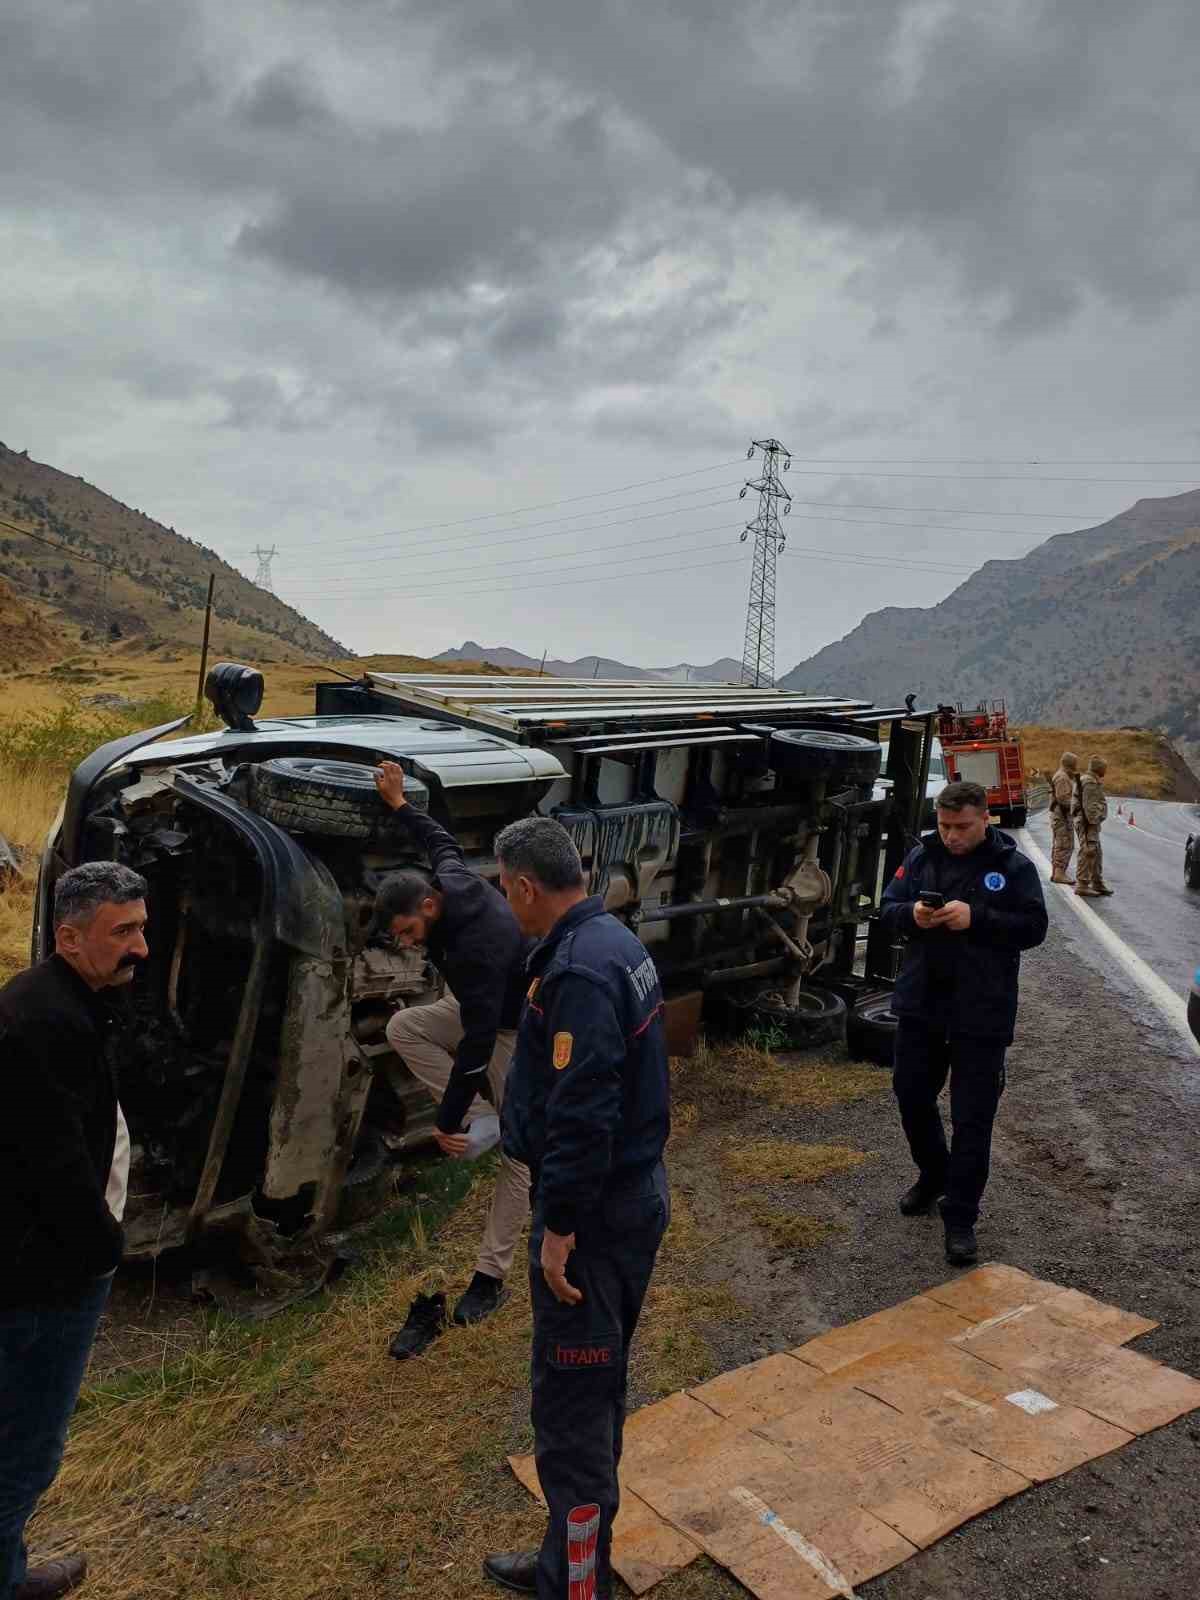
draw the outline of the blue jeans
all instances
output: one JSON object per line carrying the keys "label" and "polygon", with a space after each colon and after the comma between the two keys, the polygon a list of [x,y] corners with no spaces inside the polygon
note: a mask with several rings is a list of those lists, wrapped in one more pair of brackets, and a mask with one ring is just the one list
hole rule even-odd
{"label": "blue jeans", "polygon": [[60,1467],[69,1426],[112,1279],[110,1275],[93,1282],[65,1303],[0,1309],[0,1600],[11,1600],[26,1576],[25,1526],[39,1498],[52,1483]]}

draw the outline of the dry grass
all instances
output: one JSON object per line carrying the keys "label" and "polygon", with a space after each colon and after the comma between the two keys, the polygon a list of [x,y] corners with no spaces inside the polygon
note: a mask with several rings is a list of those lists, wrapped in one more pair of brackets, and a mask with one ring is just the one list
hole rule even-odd
{"label": "dry grass", "polygon": [[780,1209],[762,1201],[751,1200],[740,1203],[750,1222],[767,1234],[774,1244],[782,1249],[793,1251],[809,1249],[824,1242],[837,1231],[834,1225],[816,1217]]}
{"label": "dry grass", "polygon": [[1027,773],[1037,768],[1048,778],[1058,766],[1063,750],[1071,750],[1078,756],[1082,767],[1093,753],[1103,755],[1109,764],[1105,782],[1109,793],[1146,798],[1168,797],[1174,792],[1173,777],[1163,758],[1163,742],[1155,732],[1134,729],[1085,729],[1025,724],[1020,730]]}
{"label": "dry grass", "polygon": [[675,1120],[697,1116],[699,1107],[705,1120],[733,1116],[763,1105],[800,1109],[822,1110],[882,1093],[889,1087],[886,1073],[830,1053],[796,1053],[780,1058],[743,1042],[721,1052],[706,1041],[691,1059],[672,1062]]}
{"label": "dry grass", "polygon": [[855,1168],[869,1159],[867,1153],[836,1144],[800,1144],[783,1140],[761,1139],[730,1139],[725,1141],[720,1156],[722,1167],[726,1174],[737,1182],[750,1184],[811,1183],[828,1176]]}

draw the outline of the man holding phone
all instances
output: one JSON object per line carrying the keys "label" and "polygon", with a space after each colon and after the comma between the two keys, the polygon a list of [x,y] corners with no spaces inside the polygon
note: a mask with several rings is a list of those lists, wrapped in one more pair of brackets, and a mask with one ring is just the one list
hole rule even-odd
{"label": "man holding phone", "polygon": [[[989,1170],[992,1127],[1005,1082],[1005,1053],[1012,1041],[1017,1008],[1019,953],[1043,943],[1048,923],[1039,873],[1008,835],[989,825],[986,792],[978,783],[956,782],[943,789],[936,802],[937,828],[909,853],[885,892],[880,916],[886,927],[905,941],[905,951],[892,1002],[898,1019],[893,1086],[919,1178],[899,1201],[906,1217],[927,1213],[940,1198],[948,1261],[964,1266],[978,1259],[975,1225]],[[948,1146],[937,1101],[949,1077],[952,1139]]]}

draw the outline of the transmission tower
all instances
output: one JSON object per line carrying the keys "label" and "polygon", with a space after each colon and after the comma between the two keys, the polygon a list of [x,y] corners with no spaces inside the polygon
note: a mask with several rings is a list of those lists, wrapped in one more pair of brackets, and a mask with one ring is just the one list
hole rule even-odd
{"label": "transmission tower", "polygon": [[751,489],[759,493],[758,515],[742,530],[741,543],[754,535],[754,550],[743,654],[742,680],[744,684],[762,687],[774,687],[775,606],[776,602],[776,560],[787,544],[779,509],[781,501],[784,515],[791,512],[791,497],[781,483],[780,473],[790,468],[791,454],[776,438],[754,440],[746,455],[752,460],[757,450],[762,452],[763,461],[762,472],[756,480],[748,480],[740,493],[743,499]]}
{"label": "transmission tower", "polygon": [[256,586],[271,594],[275,594],[271,568],[272,561],[279,553],[274,544],[269,550],[257,545],[253,552],[258,559],[258,566],[254,582]]}

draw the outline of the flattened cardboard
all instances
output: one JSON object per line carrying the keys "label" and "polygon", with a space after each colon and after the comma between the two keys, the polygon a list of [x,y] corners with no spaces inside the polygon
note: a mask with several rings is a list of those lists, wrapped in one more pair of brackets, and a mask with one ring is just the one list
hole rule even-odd
{"label": "flattened cardboard", "polygon": [[980,1331],[965,1342],[973,1354],[1016,1376],[1014,1388],[1031,1387],[1062,1403],[1070,1403],[1132,1434],[1144,1434],[1200,1407],[1200,1382],[1164,1366],[1139,1353],[1112,1344],[1096,1334],[1056,1322],[1043,1305],[1023,1318]]}
{"label": "flattened cardboard", "polygon": [[966,1521],[1030,1486],[1028,1478],[941,1437],[917,1416],[905,1416],[862,1390],[841,1386],[842,1372],[824,1393],[813,1393],[797,1411],[762,1430],[763,1435],[787,1451],[806,1475],[812,1472],[819,1454],[826,1491],[868,1511],[920,1549],[926,1547]]}
{"label": "flattened cardboard", "polygon": [[722,1446],[699,1462],[678,1460],[648,1483],[637,1479],[640,1492],[653,1496],[654,1507],[763,1600],[827,1600],[889,1569],[915,1552],[913,1545],[867,1511],[823,1490],[820,1474],[798,1474],[795,1462],[765,1439],[729,1424]]}
{"label": "flattened cardboard", "polygon": [[1044,1482],[1130,1442],[1132,1434],[1076,1407],[1035,1390],[1022,1393],[1020,1377],[989,1365],[958,1346],[947,1344],[926,1350],[911,1346],[895,1346],[840,1371],[838,1377],[921,1421],[940,1437],[979,1454],[1034,1482]]}
{"label": "flattened cardboard", "polygon": [[900,1304],[861,1320],[832,1330],[793,1350],[793,1356],[829,1374],[897,1341],[929,1343],[954,1337],[970,1325],[969,1320],[926,1296],[916,1296]]}
{"label": "flattened cardboard", "polygon": [[1100,1301],[1091,1296],[1034,1277],[1004,1263],[989,1263],[945,1284],[926,1290],[924,1296],[952,1309],[975,1324],[983,1324],[1008,1315],[1023,1314],[1025,1308],[1044,1306],[1053,1319],[1067,1326],[1082,1327],[1098,1334],[1114,1344],[1124,1344],[1158,1326],[1154,1321]]}
{"label": "flattened cardboard", "polygon": [[1060,1286],[1037,1278],[1005,1263],[987,1263],[946,1283],[924,1291],[925,1297],[950,1308],[971,1322],[983,1322],[1023,1305],[1035,1305],[1061,1292]]}
{"label": "flattened cardboard", "polygon": [[690,1391],[691,1395],[721,1416],[745,1427],[760,1426],[786,1414],[799,1404],[805,1392],[821,1379],[821,1372],[790,1354],[775,1354],[721,1375]]}

